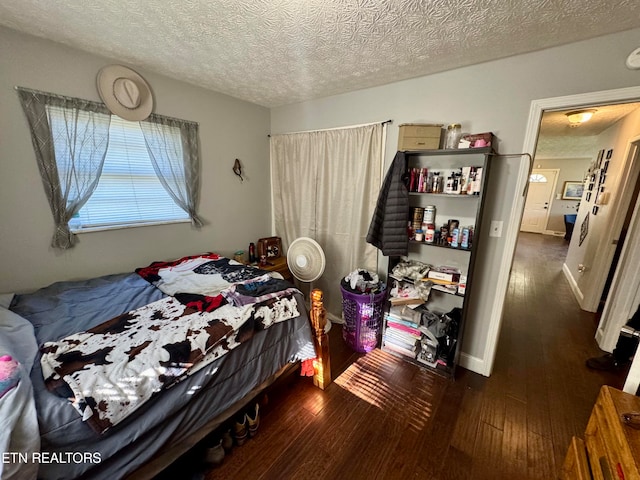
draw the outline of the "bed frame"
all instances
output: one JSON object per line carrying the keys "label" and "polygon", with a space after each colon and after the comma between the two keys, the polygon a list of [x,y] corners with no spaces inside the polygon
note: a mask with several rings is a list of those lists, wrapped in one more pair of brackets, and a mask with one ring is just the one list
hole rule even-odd
{"label": "bed frame", "polygon": [[[223,424],[255,398],[262,393],[277,380],[295,373],[299,368],[299,362],[286,365],[259,385],[253,388],[247,396],[236,402],[223,412],[209,421],[204,427],[193,433],[186,439],[165,449],[161,450],[148,462],[127,476],[125,480],[146,480],[151,479],[161,472]],[[313,379],[314,385],[323,390],[331,383],[329,340],[326,330],[326,311],[323,304],[323,294],[321,290],[315,288],[311,293],[311,299],[310,318],[317,357],[313,362],[314,372]]]}

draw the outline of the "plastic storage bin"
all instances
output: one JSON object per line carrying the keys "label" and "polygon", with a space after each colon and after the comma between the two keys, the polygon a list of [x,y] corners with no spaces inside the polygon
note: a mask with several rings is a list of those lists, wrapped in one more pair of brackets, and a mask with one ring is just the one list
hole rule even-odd
{"label": "plastic storage bin", "polygon": [[347,344],[354,350],[358,352],[368,352],[376,348],[380,337],[383,309],[386,293],[382,284],[382,291],[376,294],[358,294],[347,290],[341,286],[343,312],[345,323],[343,326],[343,338]]}

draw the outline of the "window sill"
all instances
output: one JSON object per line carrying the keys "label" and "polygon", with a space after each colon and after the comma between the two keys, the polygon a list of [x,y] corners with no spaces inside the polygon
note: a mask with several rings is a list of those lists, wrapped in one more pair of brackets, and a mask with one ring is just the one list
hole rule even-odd
{"label": "window sill", "polygon": [[191,223],[191,219],[181,219],[179,220],[163,221],[143,222],[139,223],[123,224],[103,226],[89,227],[77,229],[70,228],[70,231],[75,234],[80,234],[114,230],[133,228],[151,226],[165,225],[185,223]]}

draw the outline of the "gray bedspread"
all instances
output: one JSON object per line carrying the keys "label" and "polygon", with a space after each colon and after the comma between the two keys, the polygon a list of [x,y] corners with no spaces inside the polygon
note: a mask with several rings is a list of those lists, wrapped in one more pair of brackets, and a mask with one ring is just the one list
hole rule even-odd
{"label": "gray bedspread", "polygon": [[[79,478],[104,479],[121,478],[149,460],[164,445],[179,442],[240,399],[286,364],[314,357],[313,342],[307,314],[279,324],[256,334],[252,340],[240,346],[151,400],[122,423],[100,436],[84,423],[69,401],[48,391],[44,385],[39,358],[35,362],[31,373],[41,435],[41,451],[65,455],[69,452],[89,453],[92,460],[86,463],[68,463],[54,462],[40,465],[39,477],[46,480]],[[121,274],[97,278],[84,282],[60,282],[31,294],[15,296],[11,310],[33,323],[38,344],[60,339],[73,333],[93,327],[115,316],[163,298],[164,294],[136,274]],[[299,294],[297,298],[300,313],[307,311]]]}

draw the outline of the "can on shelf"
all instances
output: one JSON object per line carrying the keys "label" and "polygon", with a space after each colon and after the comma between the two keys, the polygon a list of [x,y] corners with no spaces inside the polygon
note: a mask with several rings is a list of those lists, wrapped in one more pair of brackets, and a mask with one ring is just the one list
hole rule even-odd
{"label": "can on shelf", "polygon": [[462,230],[460,245],[461,248],[468,249],[469,247],[469,228],[465,226]]}
{"label": "can on shelf", "polygon": [[451,237],[452,239],[450,243],[450,246],[454,248],[458,248],[459,244],[459,230],[458,228],[454,228],[451,232]]}
{"label": "can on shelf", "polygon": [[436,207],[433,205],[428,205],[424,207],[424,211],[423,222],[436,224],[435,223]]}

